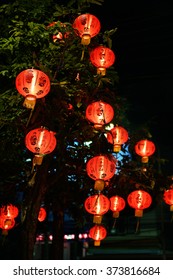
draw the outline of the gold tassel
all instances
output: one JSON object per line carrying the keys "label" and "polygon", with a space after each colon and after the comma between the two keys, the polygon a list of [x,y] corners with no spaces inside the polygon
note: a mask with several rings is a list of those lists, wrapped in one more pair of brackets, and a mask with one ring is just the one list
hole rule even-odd
{"label": "gold tassel", "polygon": [[139,231],[140,219],[140,218],[137,219],[136,232],[134,233],[138,233]]}
{"label": "gold tassel", "polygon": [[82,52],[81,61],[84,59],[84,54],[85,52],[83,48]]}
{"label": "gold tassel", "polygon": [[34,171],[35,165],[36,165],[34,159],[33,160],[32,164],[31,175]]}
{"label": "gold tassel", "polygon": [[29,117],[27,121],[26,127],[28,127],[30,121],[33,113],[34,109],[31,109],[31,111]]}
{"label": "gold tassel", "polygon": [[112,228],[113,230],[115,228],[117,219],[115,217],[114,222]]}
{"label": "gold tassel", "polygon": [[28,185],[32,187],[35,183],[35,177],[37,172],[35,172],[32,177],[28,182]]}

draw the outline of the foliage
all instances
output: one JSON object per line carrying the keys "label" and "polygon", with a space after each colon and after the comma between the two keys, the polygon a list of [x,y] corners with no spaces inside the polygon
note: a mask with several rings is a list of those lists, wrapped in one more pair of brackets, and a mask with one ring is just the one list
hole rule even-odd
{"label": "foliage", "polygon": [[[1,146],[3,152],[5,143],[10,143],[12,134],[19,139],[18,144],[19,154],[23,153],[23,147],[22,140],[23,136],[22,131],[26,134],[26,126],[29,113],[21,106],[23,99],[18,93],[15,88],[15,78],[20,71],[32,67],[43,71],[48,74],[51,80],[51,93],[46,99],[46,107],[41,105],[43,101],[37,103],[39,103],[32,117],[30,126],[37,126],[35,120],[38,111],[44,109],[44,113],[36,120],[40,125],[44,125],[57,132],[66,125],[67,119],[69,123],[71,118],[75,118],[76,127],[80,125],[80,120],[83,116],[85,108],[84,104],[86,104],[91,100],[98,97],[98,84],[101,89],[105,85],[109,84],[113,87],[117,80],[117,75],[114,71],[114,80],[106,77],[101,78],[95,75],[95,69],[88,63],[88,49],[83,50],[79,39],[74,32],[71,25],[72,20],[77,13],[75,9],[69,14],[64,12],[62,17],[67,16],[70,22],[65,22],[65,27],[61,26],[59,19],[54,26],[47,28],[48,24],[57,20],[57,12],[66,7],[56,4],[52,11],[52,1],[46,1],[43,6],[42,2],[35,4],[35,1],[15,1],[10,5],[6,4],[1,7],[1,18],[6,19],[1,26],[3,30],[3,35],[1,39],[1,57],[2,64],[0,69],[0,73],[2,80],[1,97],[0,106],[2,139],[4,144]],[[56,31],[71,34],[62,42],[54,43],[51,38],[52,34]],[[68,102],[78,109],[70,117],[67,108]],[[114,98],[110,92],[105,96],[105,100]],[[99,42],[93,40],[90,49]],[[80,81],[75,80],[79,72],[80,74]],[[68,7],[73,5],[75,1],[71,1]],[[83,51],[85,52],[83,61],[81,58]],[[49,18],[47,13],[48,9],[50,12]],[[52,114],[54,117],[52,122],[51,118]],[[11,143],[11,149],[15,143]],[[10,149],[11,156],[14,156]],[[77,119],[78,115],[81,118]],[[8,18],[8,25],[6,21]]]}

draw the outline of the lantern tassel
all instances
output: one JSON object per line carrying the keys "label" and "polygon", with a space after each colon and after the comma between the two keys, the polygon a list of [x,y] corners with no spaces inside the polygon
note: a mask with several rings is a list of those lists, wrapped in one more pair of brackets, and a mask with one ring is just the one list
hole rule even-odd
{"label": "lantern tassel", "polygon": [[115,228],[117,219],[115,217],[112,228],[113,230]]}
{"label": "lantern tassel", "polygon": [[172,212],[171,219],[171,224],[173,220],[173,214]]}
{"label": "lantern tassel", "polygon": [[35,172],[32,177],[29,181],[28,184],[29,186],[33,186],[35,183],[35,177],[37,172],[35,170]]}
{"label": "lantern tassel", "polygon": [[135,233],[139,233],[140,219],[139,217],[137,220],[136,229]]}
{"label": "lantern tassel", "polygon": [[35,173],[34,172],[34,171],[36,164],[34,159],[36,158],[33,158],[32,165],[31,174]]}
{"label": "lantern tassel", "polygon": [[6,241],[7,241],[8,230],[2,230],[1,235],[2,233],[2,246],[4,246]]}
{"label": "lantern tassel", "polygon": [[[2,235],[5,237],[8,235],[8,230],[4,229],[2,231]],[[5,242],[5,238],[4,238],[3,243]]]}
{"label": "lantern tassel", "polygon": [[26,127],[28,127],[30,121],[33,113],[34,109],[31,109],[31,111],[29,117],[27,121]]}
{"label": "lantern tassel", "polygon": [[84,59],[84,54],[85,52],[83,48],[82,52],[81,61]]}

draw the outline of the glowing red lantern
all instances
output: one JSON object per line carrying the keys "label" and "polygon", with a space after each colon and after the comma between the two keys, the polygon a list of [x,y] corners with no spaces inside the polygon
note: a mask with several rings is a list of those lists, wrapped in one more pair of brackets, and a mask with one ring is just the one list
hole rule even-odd
{"label": "glowing red lantern", "polygon": [[38,220],[41,222],[45,220],[47,215],[46,211],[42,206],[39,211]]}
{"label": "glowing red lantern", "polygon": [[41,98],[42,98],[48,94],[50,90],[50,80],[48,76],[43,72],[39,70],[35,69],[28,69],[21,72],[17,75],[15,83],[16,83],[16,88],[21,95],[25,97],[24,101],[23,106],[30,109],[34,109],[36,103],[36,99]]}
{"label": "glowing red lantern", "polygon": [[8,230],[12,229],[15,225],[15,220],[12,218],[6,218],[5,216],[1,216],[3,217],[0,217],[0,227],[2,230],[2,235],[6,235],[8,234]]}
{"label": "glowing red lantern", "polygon": [[85,200],[84,206],[87,212],[94,215],[93,220],[94,223],[100,224],[102,220],[102,215],[103,215],[108,212],[110,206],[110,202],[108,198],[105,195],[101,194],[98,194],[90,196]]}
{"label": "glowing red lantern", "polygon": [[118,218],[119,216],[119,212],[123,210],[124,209],[126,204],[125,200],[121,197],[117,195],[113,196],[110,199],[110,210],[114,211],[113,212],[113,216],[114,218]]}
{"label": "glowing red lantern", "polygon": [[104,187],[105,181],[109,180],[114,176],[116,169],[116,160],[111,154],[110,156],[106,155],[97,155],[99,156],[95,156],[87,161],[86,165],[86,169],[87,175],[95,181],[94,189],[97,190],[102,191]]}
{"label": "glowing red lantern", "polygon": [[73,105],[69,103],[68,102],[67,108],[69,111],[73,110]]}
{"label": "glowing red lantern", "polygon": [[100,246],[100,241],[104,239],[107,235],[107,230],[105,229],[106,228],[100,225],[96,225],[92,227],[89,231],[89,237],[93,239],[94,241],[94,246]]}
{"label": "glowing red lantern", "polygon": [[143,190],[135,190],[129,194],[127,198],[127,203],[128,201],[129,206],[135,209],[135,216],[138,217],[142,217],[143,215],[143,210],[147,208],[151,205],[152,201],[152,199],[151,195],[147,192]]}
{"label": "glowing red lantern", "polygon": [[44,128],[45,127],[42,127],[32,130],[26,135],[25,140],[25,144],[26,146],[31,152],[35,154],[34,159],[34,163],[40,165],[42,164],[43,156],[50,153],[55,149],[56,145],[56,141],[55,132],[50,131]]}
{"label": "glowing red lantern", "polygon": [[173,189],[171,188],[169,189],[164,191],[163,197],[163,201],[164,200],[166,204],[170,205],[170,211],[173,211]]}
{"label": "glowing red lantern", "polygon": [[111,105],[108,104],[102,101],[97,101],[88,105],[86,109],[86,117],[89,122],[94,123],[94,127],[97,129],[99,129],[103,127],[104,125],[108,123],[113,119],[114,115],[114,111]]}
{"label": "glowing red lantern", "polygon": [[107,137],[108,143],[109,141],[112,145],[113,143],[113,151],[117,153],[121,150],[121,146],[126,142],[127,142],[128,138],[128,133],[126,129],[122,127],[117,125],[118,126],[113,127],[110,131],[110,132],[107,133]]}
{"label": "glowing red lantern", "polygon": [[74,30],[79,37],[81,37],[81,44],[84,45],[89,45],[92,37],[96,36],[100,31],[101,27],[100,22],[97,17],[93,15],[88,13],[89,14],[83,14],[77,17],[74,21],[73,25]]}
{"label": "glowing red lantern", "polygon": [[[58,42],[56,41],[63,42],[64,42],[63,39],[68,37],[69,33],[67,32],[63,33],[57,30],[53,35],[52,38],[53,38],[53,42]],[[62,29],[63,27],[65,30],[66,26],[64,23],[63,23],[59,21],[57,22],[53,22],[48,25],[48,27],[54,27],[52,26],[57,25],[57,29],[58,27]]]}
{"label": "glowing red lantern", "polygon": [[142,157],[141,161],[143,162],[141,163],[147,163],[149,159],[149,156],[153,155],[155,151],[155,144],[151,141],[146,139],[144,140],[140,140],[135,146],[135,150],[136,154],[137,154]]}
{"label": "glowing red lantern", "polygon": [[114,52],[109,48],[103,46],[99,46],[97,47],[91,51],[90,56],[90,60],[93,65],[97,68],[97,74],[104,75],[106,75],[106,69],[110,67],[114,64],[116,58]]}
{"label": "glowing red lantern", "polygon": [[3,206],[0,208],[0,217],[9,218],[16,218],[18,216],[19,212],[18,208],[15,206],[11,204]]}

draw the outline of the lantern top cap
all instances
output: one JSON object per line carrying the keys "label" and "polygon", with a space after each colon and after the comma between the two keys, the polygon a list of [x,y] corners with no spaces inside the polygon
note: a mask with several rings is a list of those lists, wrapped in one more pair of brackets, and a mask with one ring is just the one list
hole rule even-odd
{"label": "lantern top cap", "polygon": [[95,18],[100,22],[98,18],[98,17],[91,13],[87,12],[83,13],[78,14],[78,15],[75,20],[85,16],[90,16],[94,18]]}

